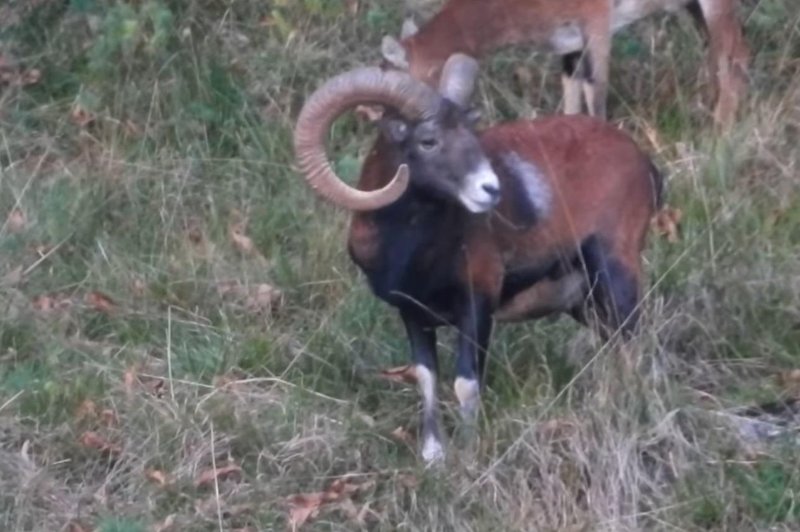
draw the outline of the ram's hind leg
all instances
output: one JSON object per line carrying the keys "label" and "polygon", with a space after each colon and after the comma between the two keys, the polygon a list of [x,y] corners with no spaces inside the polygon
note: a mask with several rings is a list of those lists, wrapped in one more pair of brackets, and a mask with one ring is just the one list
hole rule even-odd
{"label": "ram's hind leg", "polygon": [[587,81],[588,70],[587,59],[584,50],[567,54],[562,57],[562,80],[563,102],[563,112],[568,115],[581,113],[582,107],[583,87]]}
{"label": "ram's hind leg", "polygon": [[612,253],[597,237],[590,237],[582,246],[582,254],[591,291],[591,300],[599,318],[600,332],[607,339],[619,330],[624,337],[629,337],[636,328],[638,317],[640,271],[637,258],[631,259]]}

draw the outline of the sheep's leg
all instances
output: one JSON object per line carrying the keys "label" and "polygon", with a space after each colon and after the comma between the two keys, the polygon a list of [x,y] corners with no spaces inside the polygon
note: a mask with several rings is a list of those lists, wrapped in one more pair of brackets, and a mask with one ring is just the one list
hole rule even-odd
{"label": "sheep's leg", "polygon": [[590,237],[582,246],[582,254],[591,291],[591,298],[600,320],[600,332],[607,338],[620,328],[623,335],[627,337],[634,331],[638,320],[639,284],[639,276],[638,265],[614,254],[595,237]]}
{"label": "sheep's leg", "polygon": [[562,56],[562,79],[563,101],[563,110],[564,114],[579,114],[582,109],[582,87],[586,80],[587,66],[583,51],[578,51]]}
{"label": "sheep's leg", "polygon": [[458,325],[459,333],[457,343],[456,377],[454,385],[456,395],[459,402],[462,419],[468,428],[472,428],[476,420],[480,403],[480,384],[485,370],[487,350],[492,328],[491,308],[488,299],[478,294],[471,294],[465,303]]}
{"label": "sheep's leg", "polygon": [[605,120],[607,115],[607,101],[611,44],[611,36],[610,23],[606,20],[598,20],[590,34],[587,53],[585,81],[583,85],[584,93],[589,113],[592,116]]}
{"label": "sheep's leg", "polygon": [[444,459],[444,448],[442,442],[439,421],[439,412],[436,386],[438,367],[435,329],[423,327],[412,312],[402,312],[401,316],[405,325],[415,365],[422,402],[421,426],[422,456],[426,464],[431,465]]}
{"label": "sheep's leg", "polygon": [[746,94],[748,81],[747,76],[750,52],[742,33],[742,28],[736,13],[736,3],[732,0],[694,0],[687,7],[701,28],[705,29],[709,41],[708,62],[713,91],[717,99],[714,111],[714,118],[718,127],[727,128],[733,124],[740,102]]}

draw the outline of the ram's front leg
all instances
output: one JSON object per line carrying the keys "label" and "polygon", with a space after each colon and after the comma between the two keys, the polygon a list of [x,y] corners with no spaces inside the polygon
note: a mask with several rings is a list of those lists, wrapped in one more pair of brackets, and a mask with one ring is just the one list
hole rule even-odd
{"label": "ram's front leg", "polygon": [[422,397],[421,432],[422,447],[421,453],[426,465],[431,465],[444,460],[444,447],[442,443],[439,416],[438,400],[436,390],[438,367],[435,329],[424,327],[414,311],[403,311],[401,315],[406,329],[415,366],[419,389]]}
{"label": "ram's front leg", "polygon": [[492,327],[491,306],[489,299],[479,294],[470,294],[463,306],[458,325],[459,334],[457,344],[456,378],[454,386],[456,395],[459,402],[461,415],[467,429],[472,429],[476,421],[480,404],[480,390],[486,363],[487,350]]}

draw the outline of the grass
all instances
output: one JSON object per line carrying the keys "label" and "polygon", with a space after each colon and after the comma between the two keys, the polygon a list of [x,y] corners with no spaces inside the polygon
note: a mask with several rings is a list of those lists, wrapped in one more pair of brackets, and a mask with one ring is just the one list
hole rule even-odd
{"label": "grass", "polygon": [[[287,528],[287,496],[324,490],[333,479],[350,473],[365,484],[353,498],[361,523],[344,504],[329,505],[305,528],[312,530],[796,530],[799,468],[792,443],[749,442],[724,415],[729,409],[782,397],[792,391],[775,379],[798,366],[800,349],[800,200],[797,170],[800,160],[800,20],[791,0],[762,0],[742,6],[753,57],[750,94],[731,137],[720,139],[712,133],[700,37],[685,16],[655,16],[616,37],[610,113],[648,149],[668,175],[668,202],[684,211],[680,242],[671,244],[653,235],[646,256],[649,289],[642,332],[628,348],[638,363],[633,375],[620,370],[621,346],[606,346],[568,320],[499,327],[494,340],[478,447],[453,450],[445,471],[422,471],[414,447],[391,438],[397,426],[416,432],[417,391],[378,379],[379,370],[408,362],[407,346],[396,315],[372,297],[344,250],[347,215],[316,200],[292,168],[290,129],[303,98],[333,72],[377,61],[380,38],[399,29],[402,9],[390,1],[362,2],[355,17],[344,2],[286,2],[42,0],[0,6],[0,56],[41,74],[35,84],[0,84],[0,528],[4,530],[270,530]],[[486,60],[478,94],[489,122],[554,110],[560,93],[555,58],[517,49]],[[350,120],[336,129],[337,165],[352,175],[369,144],[368,129]],[[454,429],[456,412],[451,385],[451,335],[444,335],[442,392],[448,429]],[[232,460],[242,473],[204,485],[197,477]],[[519,65],[529,68],[530,87],[514,80]],[[264,284],[281,289],[280,302],[258,291]],[[86,432],[97,434],[101,443],[86,445]]]}

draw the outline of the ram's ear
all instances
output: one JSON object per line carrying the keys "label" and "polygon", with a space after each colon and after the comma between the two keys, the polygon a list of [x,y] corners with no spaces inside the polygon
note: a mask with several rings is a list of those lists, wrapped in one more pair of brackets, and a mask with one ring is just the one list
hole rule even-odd
{"label": "ram's ear", "polygon": [[419,29],[417,25],[412,17],[407,17],[403,22],[400,35],[401,40],[404,40],[416,34]]}
{"label": "ram's ear", "polygon": [[405,141],[409,135],[409,127],[407,123],[401,119],[395,118],[383,118],[378,121],[379,128],[384,136],[392,143],[399,144]]}
{"label": "ram's ear", "polygon": [[405,70],[409,68],[406,51],[401,43],[391,36],[384,36],[381,45],[381,52],[385,60],[395,68]]}

